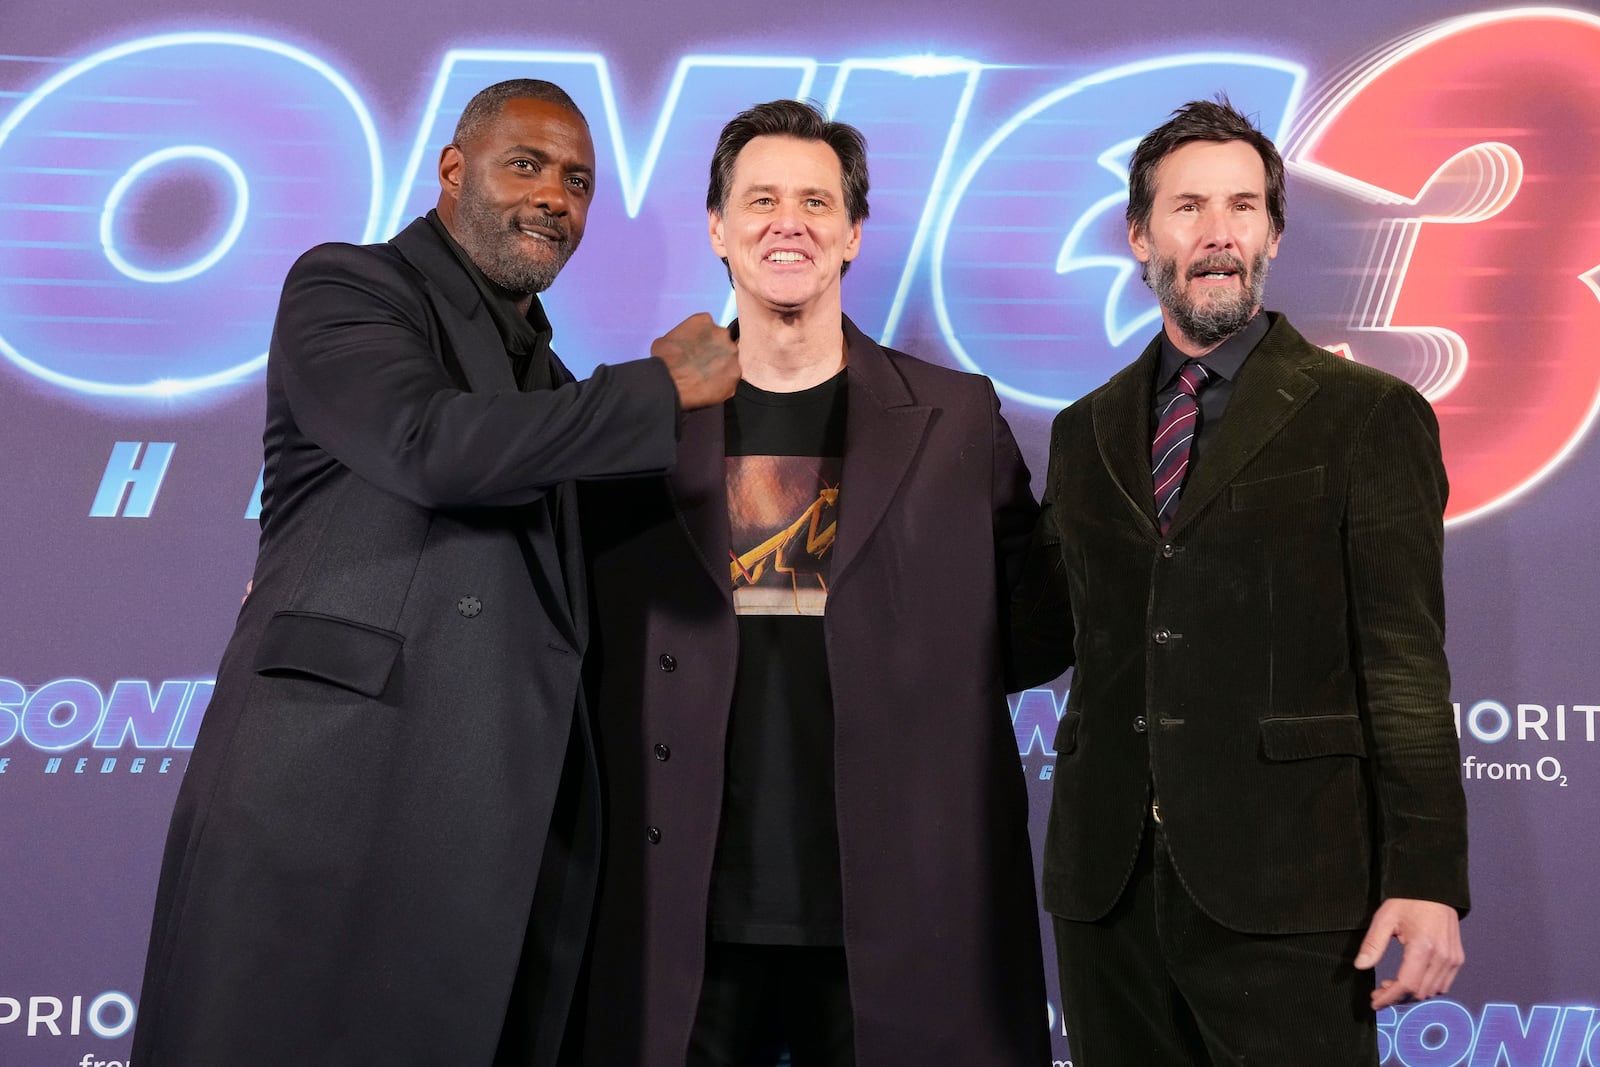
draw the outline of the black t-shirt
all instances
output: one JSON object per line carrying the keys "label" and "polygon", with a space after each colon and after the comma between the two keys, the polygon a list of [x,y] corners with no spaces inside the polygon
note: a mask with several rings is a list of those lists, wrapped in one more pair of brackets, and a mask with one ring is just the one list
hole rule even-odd
{"label": "black t-shirt", "polygon": [[727,738],[725,788],[709,909],[709,931],[715,940],[762,944],[842,945],[842,902],[834,795],[833,712],[823,628],[829,568],[839,512],[846,404],[845,371],[823,384],[795,393],[771,393],[742,382],[725,407],[726,471],[732,552],[730,568],[740,639],[735,690]]}

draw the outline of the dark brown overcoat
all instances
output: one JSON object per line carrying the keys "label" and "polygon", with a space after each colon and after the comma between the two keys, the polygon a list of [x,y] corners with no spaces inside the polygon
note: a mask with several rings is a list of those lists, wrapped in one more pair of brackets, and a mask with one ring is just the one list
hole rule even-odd
{"label": "dark brown overcoat", "polygon": [[[835,718],[836,795],[848,972],[854,1010],[857,1062],[866,1065],[932,1063],[1003,1067],[1049,1063],[1046,1004],[1025,788],[1008,711],[1000,615],[1036,510],[1024,465],[987,379],[927,364],[876,345],[846,320],[848,408],[840,516],[824,627]],[[584,519],[597,626],[595,652],[608,836],[588,995],[587,1062],[606,1067],[683,1067],[703,974],[708,894],[723,795],[725,743],[739,648],[730,577],[722,411],[716,407],[686,416],[673,475],[585,486]]]}

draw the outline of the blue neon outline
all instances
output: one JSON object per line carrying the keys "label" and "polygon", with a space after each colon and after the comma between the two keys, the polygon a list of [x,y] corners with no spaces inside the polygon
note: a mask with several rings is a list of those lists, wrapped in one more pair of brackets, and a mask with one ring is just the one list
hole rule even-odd
{"label": "blue neon outline", "polygon": [[793,68],[802,73],[797,98],[810,93],[819,63],[814,59],[799,57],[717,55],[691,55],[680,58],[657,115],[655,126],[635,175],[623,134],[622,123],[608,62],[601,53],[512,49],[452,49],[445,54],[432,88],[387,219],[386,232],[397,232],[425,153],[431,146],[430,134],[438,119],[447,85],[457,64],[469,61],[538,64],[566,64],[591,67],[595,70],[626,217],[637,218],[689,70],[700,67]]}
{"label": "blue neon outline", "polygon": [[[63,85],[100,65],[135,53],[173,46],[220,44],[256,49],[297,61],[325,77],[350,104],[365,138],[372,169],[371,198],[362,242],[373,241],[383,202],[383,165],[376,126],[368,109],[351,84],[333,67],[305,50],[266,37],[232,32],[199,31],[164,34],[139,38],[96,52],[54,74],[31,93],[0,124],[0,146],[32,110]],[[22,369],[47,382],[84,395],[171,398],[236,382],[263,368],[267,359],[265,352],[234,367],[194,378],[156,379],[139,385],[113,385],[67,375],[27,359],[0,335],[0,354]]]}
{"label": "blue neon outline", "polygon": [[[121,273],[134,280],[160,284],[181,281],[198,275],[217,263],[233,246],[243,229],[249,203],[249,188],[244,172],[232,158],[215,149],[198,145],[180,145],[154,152],[137,161],[113,184],[100,218],[99,233],[102,248],[109,262]],[[173,159],[201,159],[217,164],[232,181],[235,194],[235,208],[228,227],[213,249],[185,267],[162,271],[148,270],[134,266],[115,248],[112,229],[116,211],[122,199],[136,179],[152,168]]]}
{"label": "blue neon outline", "polygon": [[[107,990],[98,995],[91,1001],[85,1014],[85,1018],[93,1032],[101,1038],[111,1040],[119,1038],[131,1030],[135,1022],[137,1010],[131,996],[119,990]],[[124,1016],[121,1028],[113,1032],[102,1030],[98,1023],[97,1006],[109,999],[120,999],[124,1012]]]}
{"label": "blue neon outline", "polygon": [[[1484,698],[1475,702],[1467,711],[1463,721],[1463,727],[1474,740],[1486,744],[1497,744],[1505,740],[1510,736],[1514,723],[1508,707],[1501,702],[1490,698]],[[1479,709],[1486,706],[1498,710],[1505,724],[1505,728],[1499,736],[1489,737],[1475,730],[1475,716]]]}
{"label": "blue neon outline", "polygon": [[1121,190],[1108,195],[1084,211],[1069,230],[1057,259],[1056,272],[1061,274],[1092,267],[1111,268],[1117,272],[1109,285],[1105,301],[1103,325],[1107,338],[1114,347],[1118,347],[1130,336],[1160,320],[1160,308],[1153,307],[1121,324],[1114,322],[1116,308],[1140,265],[1136,258],[1126,255],[1076,255],[1077,246],[1106,213],[1126,203],[1128,190],[1128,158],[1140,139],[1136,136],[1109,148],[1095,162],[1120,180]]}
{"label": "blue neon outline", "polygon": [[[988,373],[974,361],[955,335],[944,296],[943,267],[945,249],[957,206],[977,173],[1004,140],[1040,112],[1088,88],[1127,77],[1176,67],[1225,64],[1274,70],[1290,75],[1293,80],[1281,124],[1269,136],[1277,141],[1292,122],[1308,75],[1303,65],[1272,57],[1243,53],[1203,52],[1189,53],[1129,63],[1088,75],[1039,98],[998,128],[973,155],[948,196],[937,225],[932,253],[931,296],[936,320],[947,347],[960,365],[977,373]],[[996,390],[1003,397],[1048,410],[1058,410],[1077,399],[1044,396],[1011,386],[989,374]],[[1104,211],[1107,201],[1104,197],[1086,210],[1085,215]],[[1068,233],[1071,241],[1084,224],[1082,215]],[[1107,300],[1111,299],[1116,291],[1108,291]]]}
{"label": "blue neon outline", "polygon": [[[104,722],[105,716],[106,693],[92,680],[79,677],[65,677],[52,679],[40,685],[28,695],[18,714],[20,735],[29,746],[37,751],[52,753],[63,753],[81,745],[84,741],[53,747],[40,744],[29,735],[26,716],[28,710],[38,693],[53,685],[64,683],[82,683],[88,686],[99,696],[99,707],[93,729],[84,740],[88,740],[97,735]],[[51,722],[49,713],[66,701],[56,701],[45,714],[45,722],[53,728],[60,728]]]}

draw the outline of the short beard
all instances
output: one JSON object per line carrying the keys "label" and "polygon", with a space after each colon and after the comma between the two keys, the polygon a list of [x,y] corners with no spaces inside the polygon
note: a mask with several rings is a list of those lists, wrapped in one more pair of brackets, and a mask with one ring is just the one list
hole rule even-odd
{"label": "short beard", "polygon": [[[513,293],[522,295],[542,292],[550,287],[576,249],[567,221],[557,216],[540,215],[508,221],[481,197],[471,182],[465,181],[457,201],[454,216],[458,241],[481,271],[491,282]],[[529,259],[524,250],[525,236],[517,229],[520,222],[562,235],[553,257],[548,259]]]}
{"label": "short beard", "polygon": [[[1156,295],[1161,306],[1181,333],[1197,345],[1208,348],[1217,345],[1245,327],[1261,305],[1270,261],[1264,249],[1253,258],[1246,275],[1247,286],[1233,293],[1216,293],[1197,302],[1189,299],[1178,284],[1178,266],[1175,259],[1155,257],[1145,270],[1145,279]],[[1187,274],[1191,278],[1209,270],[1222,269],[1246,270],[1243,262],[1231,254],[1219,253],[1194,264]]]}

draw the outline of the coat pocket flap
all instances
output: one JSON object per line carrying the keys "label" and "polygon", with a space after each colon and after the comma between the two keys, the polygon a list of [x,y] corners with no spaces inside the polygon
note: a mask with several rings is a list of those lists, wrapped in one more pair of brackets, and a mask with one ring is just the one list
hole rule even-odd
{"label": "coat pocket flap", "polygon": [[1233,510],[1246,510],[1296,502],[1322,497],[1325,493],[1326,467],[1318,466],[1254,481],[1231,484],[1228,489],[1229,507]]}
{"label": "coat pocket flap", "polygon": [[1079,725],[1081,720],[1081,712],[1068,710],[1062,714],[1051,746],[1059,756],[1074,752],[1077,747]]}
{"label": "coat pocket flap", "polygon": [[378,697],[384,690],[404,641],[399,634],[331,616],[299,612],[279,612],[270,619],[257,648],[253,668],[258,674],[310,676],[370,697]]}
{"label": "coat pocket flap", "polygon": [[1359,716],[1351,715],[1270,718],[1260,722],[1263,753],[1269,760],[1289,761],[1336,755],[1365,757],[1366,753],[1365,737]]}

